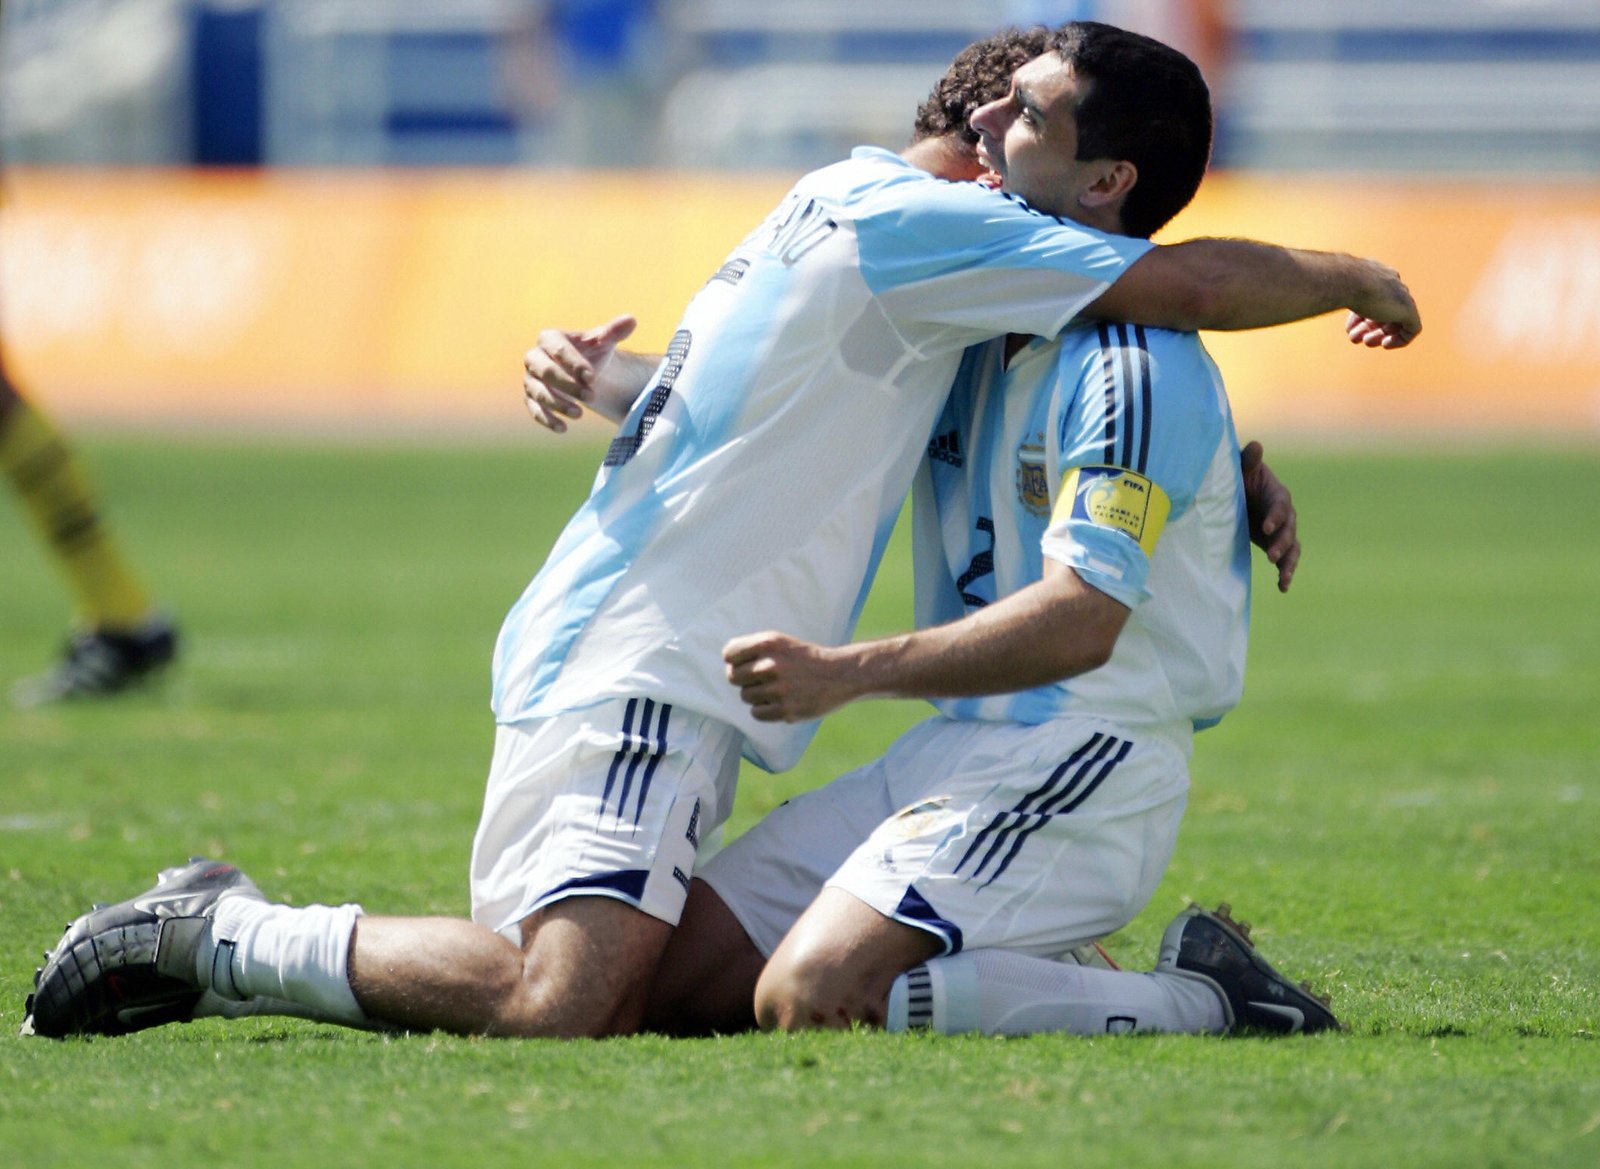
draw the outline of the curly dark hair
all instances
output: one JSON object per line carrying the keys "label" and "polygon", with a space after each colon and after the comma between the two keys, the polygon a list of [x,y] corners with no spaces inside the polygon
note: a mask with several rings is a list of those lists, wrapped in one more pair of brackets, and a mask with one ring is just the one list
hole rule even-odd
{"label": "curly dark hair", "polygon": [[918,109],[911,142],[957,133],[969,145],[976,145],[979,136],[967,124],[971,113],[980,106],[1003,97],[1009,92],[1013,71],[1051,49],[1052,31],[1042,27],[1027,29],[1010,28],[971,44],[960,52]]}

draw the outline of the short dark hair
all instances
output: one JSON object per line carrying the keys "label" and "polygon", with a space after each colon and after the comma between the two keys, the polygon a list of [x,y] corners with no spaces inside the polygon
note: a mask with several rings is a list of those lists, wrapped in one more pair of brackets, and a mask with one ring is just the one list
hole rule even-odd
{"label": "short dark hair", "polygon": [[1130,161],[1139,174],[1124,203],[1121,218],[1126,234],[1147,238],[1170,220],[1193,199],[1209,162],[1213,131],[1213,116],[1208,87],[1194,62],[1177,50],[1151,38],[1101,23],[1084,21],[1065,24],[1054,32],[1050,46],[1067,64],[1086,91],[1075,109],[1079,160],[1109,159]]}
{"label": "short dark hair", "polygon": [[968,146],[975,146],[979,137],[969,124],[970,114],[980,106],[1005,97],[1010,91],[1012,75],[1016,69],[1050,50],[1053,34],[1042,26],[1028,29],[1010,28],[971,44],[956,55],[950,66],[918,109],[911,142],[947,135],[958,135]]}

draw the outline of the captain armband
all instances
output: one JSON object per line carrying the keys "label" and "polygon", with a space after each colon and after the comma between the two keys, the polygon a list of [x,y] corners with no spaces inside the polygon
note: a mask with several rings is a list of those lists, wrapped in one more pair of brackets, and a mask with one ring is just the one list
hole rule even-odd
{"label": "captain armband", "polygon": [[1135,540],[1147,557],[1151,555],[1170,512],[1170,499],[1160,486],[1135,472],[1113,466],[1086,466],[1074,468],[1065,476],[1052,516],[1052,524],[1076,521],[1123,532]]}

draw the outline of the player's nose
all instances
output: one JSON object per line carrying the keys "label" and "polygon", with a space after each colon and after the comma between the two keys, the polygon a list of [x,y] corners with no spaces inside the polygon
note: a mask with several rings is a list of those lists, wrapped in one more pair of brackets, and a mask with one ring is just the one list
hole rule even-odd
{"label": "player's nose", "polygon": [[999,99],[977,107],[969,116],[969,126],[980,135],[999,137],[1003,131],[1004,110],[1008,103],[1006,99]]}

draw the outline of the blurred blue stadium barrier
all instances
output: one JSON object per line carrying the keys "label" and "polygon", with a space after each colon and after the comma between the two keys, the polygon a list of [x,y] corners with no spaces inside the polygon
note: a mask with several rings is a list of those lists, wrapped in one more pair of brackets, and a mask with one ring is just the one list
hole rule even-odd
{"label": "blurred blue stadium barrier", "polygon": [[193,161],[199,165],[256,166],[266,162],[264,148],[262,9],[254,5],[198,3],[191,10],[190,43],[190,78],[193,115]]}
{"label": "blurred blue stadium barrier", "polygon": [[268,66],[266,105],[268,114],[267,161],[277,165],[508,165],[518,161],[517,119],[501,82],[499,54],[513,21],[515,5],[502,0],[458,0],[448,5],[416,0],[278,0],[266,9],[264,50]]}
{"label": "blurred blue stadium barrier", "polygon": [[[0,20],[0,131],[6,156],[20,161],[387,166],[463,165],[656,166],[797,170],[833,159],[858,141],[900,146],[916,103],[957,48],[1005,23],[1092,16],[1158,33],[1197,0],[433,0],[6,0]],[[1590,174],[1600,171],[1600,3],[1590,0],[1345,0],[1336,5],[1286,0],[1230,0],[1231,48],[1215,80],[1223,127],[1221,161],[1241,167],[1477,171],[1511,168]]]}
{"label": "blurred blue stadium barrier", "polygon": [[1235,0],[1237,60],[1226,96],[1239,162],[1253,166],[1305,168],[1337,167],[1388,170],[1461,171],[1517,168],[1584,173],[1600,173],[1600,2],[1575,0],[1343,0],[1336,5],[1290,3],[1285,0]]}

